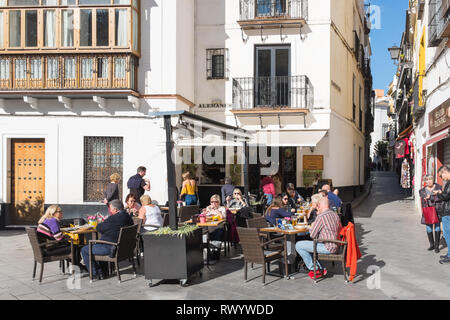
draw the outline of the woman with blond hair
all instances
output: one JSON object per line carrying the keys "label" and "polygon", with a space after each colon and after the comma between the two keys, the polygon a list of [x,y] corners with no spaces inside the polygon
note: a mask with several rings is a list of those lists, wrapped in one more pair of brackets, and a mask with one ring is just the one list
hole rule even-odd
{"label": "woman with blond hair", "polygon": [[182,174],[183,181],[182,188],[180,196],[181,197],[185,196],[185,201],[186,205],[196,205],[197,203],[197,185],[195,179],[192,178],[189,171],[186,172]]}
{"label": "woman with blond hair", "polygon": [[63,213],[61,209],[58,205],[51,205],[46,211],[44,215],[43,215],[38,222],[37,232],[50,240],[54,240],[61,241],[65,239],[64,235],[60,230],[60,226],[59,221],[63,218]]}
{"label": "woman with blond hair", "polygon": [[161,212],[158,206],[152,204],[152,198],[148,195],[143,195],[140,199],[142,206],[139,210],[138,218],[143,219],[143,224],[152,226],[145,226],[144,228],[149,231],[153,231],[158,229],[158,228],[162,227],[163,223]]}
{"label": "woman with blond hair", "polygon": [[119,174],[115,173],[113,173],[110,177],[110,183],[108,183],[106,187],[106,191],[104,193],[104,198],[103,202],[107,205],[109,210],[109,202],[110,202],[115,199],[120,200],[119,195],[119,189],[118,182],[119,184],[121,178]]}

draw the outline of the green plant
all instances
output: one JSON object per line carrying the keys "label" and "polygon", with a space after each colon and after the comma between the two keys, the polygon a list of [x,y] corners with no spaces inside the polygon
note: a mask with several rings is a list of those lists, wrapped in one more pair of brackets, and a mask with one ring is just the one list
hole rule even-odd
{"label": "green plant", "polygon": [[388,142],[384,141],[379,141],[375,143],[374,150],[377,156],[383,159],[387,157],[388,149]]}
{"label": "green plant", "polygon": [[146,232],[146,234],[159,235],[168,235],[181,237],[185,236],[187,237],[193,234],[195,230],[197,230],[199,227],[195,225],[189,225],[187,224],[176,230],[173,230],[169,227],[164,227],[157,230],[153,231]]}

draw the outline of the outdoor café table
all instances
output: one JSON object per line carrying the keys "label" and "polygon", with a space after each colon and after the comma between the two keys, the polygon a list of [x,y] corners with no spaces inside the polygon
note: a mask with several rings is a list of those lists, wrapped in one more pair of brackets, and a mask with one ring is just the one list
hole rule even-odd
{"label": "outdoor caf\u00e9 table", "polygon": [[[204,230],[202,230],[204,238],[203,237],[205,246],[206,244],[207,254],[207,260],[206,265],[209,266],[210,264],[209,260],[210,250],[210,239],[208,229],[210,227],[221,227],[227,221],[224,219],[221,220],[215,221],[208,221],[204,223],[196,223],[197,226],[202,228]],[[189,220],[184,223],[188,224],[193,224],[192,220]]]}
{"label": "outdoor caf\u00e9 table", "polygon": [[[286,246],[287,250],[288,264],[293,265],[295,261],[297,254],[295,247],[296,242],[295,238],[297,234],[304,233],[309,231],[309,226],[303,225],[298,225],[294,227],[294,230],[283,230],[277,227],[262,228],[258,231],[268,233],[277,233],[281,234],[286,235]],[[292,274],[287,275],[287,279],[291,278],[294,273],[290,273]]]}
{"label": "outdoor caf\u00e9 table", "polygon": [[81,247],[84,246],[85,242],[85,235],[90,234],[91,234],[92,238],[92,240],[97,240],[97,232],[95,228],[91,226],[88,227],[84,226],[80,226],[82,227],[68,228],[60,228],[63,233],[74,235],[78,235],[79,236],[78,245],[74,245],[73,247],[76,252],[73,253],[74,259],[73,264],[76,265],[80,265],[81,257]]}

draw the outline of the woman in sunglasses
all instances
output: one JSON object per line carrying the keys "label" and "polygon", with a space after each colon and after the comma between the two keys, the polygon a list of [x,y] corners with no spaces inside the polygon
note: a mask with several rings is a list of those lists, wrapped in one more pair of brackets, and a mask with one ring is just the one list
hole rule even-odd
{"label": "woman in sunglasses", "polygon": [[38,234],[50,240],[54,240],[61,241],[66,239],[60,229],[60,221],[63,217],[63,213],[61,209],[58,205],[51,205],[46,211],[44,215],[40,219],[38,222],[38,226],[37,230]]}
{"label": "woman in sunglasses", "polygon": [[296,212],[296,208],[292,206],[292,202],[290,201],[289,200],[289,195],[286,193],[282,193],[281,196],[283,208],[288,212],[294,213]]}
{"label": "woman in sunglasses", "polygon": [[[226,219],[226,211],[225,207],[221,206],[220,203],[220,196],[216,194],[210,198],[210,205],[202,211],[208,216],[206,217],[220,217],[222,221],[222,219]],[[210,240],[217,241],[222,241],[223,237],[223,227],[208,227],[208,231],[210,234]]]}
{"label": "woman in sunglasses", "polygon": [[233,192],[233,199],[227,202],[227,207],[231,209],[242,209],[242,208],[247,206],[247,204],[244,198],[243,197],[241,190],[237,188],[235,188]]}

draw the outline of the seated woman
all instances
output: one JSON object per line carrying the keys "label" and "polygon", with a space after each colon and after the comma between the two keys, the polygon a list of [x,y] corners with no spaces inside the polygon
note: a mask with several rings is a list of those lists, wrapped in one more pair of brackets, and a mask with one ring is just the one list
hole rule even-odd
{"label": "seated woman", "polygon": [[137,202],[136,196],[133,194],[131,193],[127,195],[125,202],[125,209],[128,214],[132,216],[137,216],[139,211],[141,207]]}
{"label": "seated woman", "polygon": [[44,215],[39,220],[37,229],[38,235],[40,235],[44,238],[51,240],[62,241],[66,239],[63,234],[60,230],[60,226],[59,221],[63,218],[63,213],[61,209],[58,205],[51,205],[46,211]]}
{"label": "seated woman", "polygon": [[138,217],[143,220],[143,225],[153,225],[151,226],[145,226],[144,228],[149,231],[153,231],[156,230],[163,225],[163,221],[160,210],[158,206],[152,204],[152,200],[150,196],[144,194],[140,199],[142,206],[139,211]]}
{"label": "seated woman", "polygon": [[247,206],[247,204],[244,198],[243,197],[241,190],[237,188],[235,188],[233,192],[233,199],[232,199],[229,201],[227,201],[227,207],[231,209],[242,209],[242,208]]}
{"label": "seated woman", "polygon": [[311,225],[315,220],[317,216],[318,206],[318,205],[320,201],[323,196],[320,194],[314,194],[311,198],[311,205],[310,210],[307,216],[307,221],[308,225]]}
{"label": "seated woman", "polygon": [[283,204],[281,196],[277,196],[273,201],[272,205],[266,210],[265,214],[266,220],[273,226],[277,226],[276,219],[281,218],[291,217],[293,214],[287,211],[283,208]]}
{"label": "seated woman", "polygon": [[[221,199],[219,195],[215,194],[210,199],[210,204],[207,208],[203,209],[203,211],[206,215],[208,217],[212,217],[217,216],[221,218],[222,219],[226,219],[226,211],[225,207],[221,206],[220,205],[220,201]],[[223,237],[223,231],[224,233],[223,227],[208,227],[208,231],[210,235],[210,240],[217,241],[222,241]]]}
{"label": "seated woman", "polygon": [[196,205],[197,203],[197,192],[198,190],[197,185],[195,179],[192,179],[189,171],[182,174],[183,182],[180,197],[184,196],[186,205]]}
{"label": "seated woman", "polygon": [[290,213],[295,214],[296,212],[296,208],[294,207],[292,207],[292,202],[289,201],[289,196],[287,193],[283,193],[281,194],[282,204],[282,208],[283,208],[288,212],[292,212]]}

